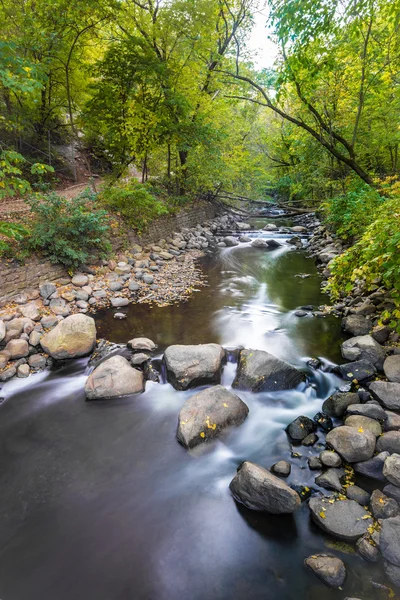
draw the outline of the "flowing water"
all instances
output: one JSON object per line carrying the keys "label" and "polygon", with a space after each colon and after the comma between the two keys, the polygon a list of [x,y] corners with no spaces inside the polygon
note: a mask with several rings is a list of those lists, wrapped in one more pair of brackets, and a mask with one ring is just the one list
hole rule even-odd
{"label": "flowing water", "polygon": [[[329,371],[330,364],[339,360],[340,323],[333,318],[295,317],[294,310],[302,305],[319,305],[326,300],[320,291],[320,280],[312,260],[286,244],[269,253],[247,245],[226,249],[201,261],[209,283],[184,304],[154,309],[144,304],[128,306],[126,320],[116,321],[111,310],[96,314],[98,335],[122,344],[137,336],[151,337],[162,349],[171,344],[218,342],[229,348],[246,347],[264,349],[308,371],[310,385],[300,390],[270,393],[239,393],[251,410],[245,423],[211,443],[188,453],[175,439],[178,413],[185,400],[196,391],[176,392],[170,385],[147,382],[145,393],[135,398],[86,403],[83,390],[87,374],[87,358],[71,362],[64,367],[5,385],[2,392],[6,399],[0,407],[0,486],[0,600],[250,600],[279,599],[326,600],[333,593],[304,568],[303,560],[312,553],[331,550],[333,540],[322,535],[310,521],[306,502],[293,517],[256,514],[233,502],[227,487],[241,461],[248,459],[268,467],[281,458],[293,462],[289,483],[313,486],[315,474],[306,467],[308,457],[319,452],[321,447],[293,449],[301,456],[292,458],[284,427],[300,414],[314,416],[323,400],[343,383]],[[349,575],[342,591],[333,592],[337,599],[358,595],[365,600],[377,598],[369,583],[371,576],[382,580],[381,568],[365,563],[342,544],[333,550],[347,565]],[[222,383],[229,389],[237,366],[231,360],[224,368]],[[323,368],[314,372],[306,366],[308,358],[321,357]],[[296,276],[303,273],[311,274],[307,279]]]}

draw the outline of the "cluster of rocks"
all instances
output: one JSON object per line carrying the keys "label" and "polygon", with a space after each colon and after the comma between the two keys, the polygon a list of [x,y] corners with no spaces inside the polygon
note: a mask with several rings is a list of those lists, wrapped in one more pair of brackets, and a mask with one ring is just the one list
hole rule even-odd
{"label": "cluster of rocks", "polygon": [[[372,286],[367,287],[364,280],[360,278],[355,283],[350,293],[343,290],[341,300],[331,305],[326,306],[325,310],[338,316],[345,317],[343,321],[343,329],[351,335],[362,335],[370,333],[378,343],[388,342],[394,344],[398,342],[400,338],[398,333],[392,330],[388,325],[392,321],[390,317],[381,319],[383,313],[390,314],[396,309],[391,290],[386,289],[379,277],[374,281]],[[328,283],[332,267],[332,261],[339,256],[348,248],[343,241],[336,237],[314,217],[310,216],[307,224],[309,231],[313,233],[308,245],[311,254],[315,259],[324,279],[321,284],[323,290]]]}
{"label": "cluster of rocks", "polygon": [[303,248],[302,236],[308,234],[308,228],[302,225],[298,225],[291,227],[279,227],[271,222],[264,226],[263,230],[271,234],[280,234],[291,235],[284,242],[271,238],[265,238],[261,237],[253,238],[240,232],[252,230],[252,226],[248,223],[237,221],[233,223],[233,228],[235,235],[226,235],[226,232],[216,236],[217,246],[221,248],[238,246],[241,243],[251,243],[251,246],[263,250],[273,250],[282,246],[286,243],[297,248]]}
{"label": "cluster of rocks", "polygon": [[[101,308],[110,307],[122,309],[132,302],[153,302],[160,306],[187,299],[194,291],[204,284],[204,277],[195,262],[204,250],[215,247],[220,238],[216,234],[220,229],[236,229],[236,216],[225,215],[191,228],[185,228],[166,239],[162,239],[153,245],[142,247],[134,245],[125,253],[112,260],[93,266],[85,265],[71,277],[64,277],[52,282],[45,282],[38,289],[28,290],[14,297],[12,301],[0,310],[0,381],[6,381],[14,376],[25,377],[51,364],[52,360],[41,343],[41,338],[68,316],[76,314],[90,314]],[[116,312],[115,317],[120,318],[127,316],[122,312]]]}

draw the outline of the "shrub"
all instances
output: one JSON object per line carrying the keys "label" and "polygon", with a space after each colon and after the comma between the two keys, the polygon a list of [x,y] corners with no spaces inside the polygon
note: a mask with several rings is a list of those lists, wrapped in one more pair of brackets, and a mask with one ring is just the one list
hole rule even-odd
{"label": "shrub", "polygon": [[357,182],[353,184],[352,188],[345,194],[334,198],[324,203],[322,207],[327,225],[344,240],[351,238],[356,238],[363,234],[364,230],[371,222],[372,216],[385,200],[379,193],[370,186],[364,183]]}
{"label": "shrub", "polygon": [[[393,312],[391,326],[399,328],[398,322],[400,316],[400,191],[395,191],[393,197],[388,199],[385,203],[377,212],[372,223],[367,228],[357,243],[333,261],[332,276],[328,286],[333,296],[338,298],[342,290],[346,293],[350,293],[354,285],[361,281],[368,290],[376,289],[378,280],[389,290],[395,303],[399,308]],[[383,313],[383,319],[388,318],[390,315]]]}
{"label": "shrub", "polygon": [[127,182],[120,182],[104,190],[101,194],[101,200],[107,207],[115,211],[126,220],[129,225],[140,232],[144,231],[151,221],[160,216],[169,212],[167,207],[149,190],[149,184],[141,184],[134,180]]}
{"label": "shrub", "polygon": [[[21,241],[28,232],[27,232],[26,228],[19,224],[2,221],[0,221],[0,236],[17,241]],[[0,256],[4,255],[11,251],[11,248],[8,243],[0,239]]]}
{"label": "shrub", "polygon": [[27,200],[34,217],[30,232],[26,242],[27,246],[32,250],[42,251],[54,263],[61,263],[69,267],[76,267],[90,259],[95,251],[104,256],[111,248],[107,235],[109,228],[107,211],[95,209],[92,202],[96,196],[87,191],[73,199],[66,199],[54,193],[44,195],[36,194]]}

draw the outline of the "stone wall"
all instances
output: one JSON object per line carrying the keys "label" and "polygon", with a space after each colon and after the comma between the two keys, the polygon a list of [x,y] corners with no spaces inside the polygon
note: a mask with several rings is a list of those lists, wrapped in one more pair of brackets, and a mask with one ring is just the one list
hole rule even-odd
{"label": "stone wall", "polygon": [[[45,281],[53,281],[67,274],[66,269],[60,265],[54,265],[47,261],[40,260],[36,257],[31,257],[23,266],[9,261],[0,262],[0,306],[6,304],[13,296],[26,290],[36,288]],[[158,219],[151,224],[145,235],[138,237],[133,231],[128,236],[128,243],[148,244],[164,238],[181,229],[193,227],[215,216],[215,209],[210,203],[198,202],[193,206],[174,215]],[[127,239],[119,239],[113,245],[116,251],[127,244]]]}

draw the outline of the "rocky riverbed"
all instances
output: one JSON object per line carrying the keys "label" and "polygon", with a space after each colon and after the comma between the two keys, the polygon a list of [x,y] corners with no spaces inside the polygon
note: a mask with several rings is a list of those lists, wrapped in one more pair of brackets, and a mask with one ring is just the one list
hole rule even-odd
{"label": "rocky riverbed", "polygon": [[[10,307],[15,313],[6,314],[2,324],[4,350],[0,352],[7,360],[2,373],[22,376],[37,368],[74,358],[91,355],[84,386],[86,399],[98,403],[142,394],[149,385],[167,380],[178,392],[194,390],[176,413],[176,440],[189,452],[211,446],[233,429],[244,427],[252,411],[246,400],[248,393],[310,391],[319,373],[328,370],[337,376],[336,391],[325,399],[313,417],[298,413],[285,429],[291,448],[291,459],[284,456],[270,464],[260,464],[245,455],[237,470],[226,483],[234,502],[250,511],[275,515],[281,520],[298,511],[307,503],[310,518],[321,533],[336,541],[331,552],[322,551],[304,557],[304,569],[309,569],[329,588],[341,588],[346,582],[348,567],[346,557],[334,550],[344,543],[366,563],[382,563],[388,581],[371,580],[370,585],[382,598],[394,596],[390,586],[400,586],[400,360],[394,334],[378,337],[377,313],[359,314],[357,303],[334,309],[338,315],[344,310],[343,328],[352,336],[341,344],[341,364],[323,364],[319,359],[309,360],[307,369],[302,369],[258,348],[227,348],[218,343],[169,345],[161,357],[157,353],[156,343],[147,338],[132,338],[127,344],[115,345],[97,339],[96,327],[88,306],[79,306],[76,295],[60,305],[69,307],[69,314],[57,314],[50,302],[59,299],[59,286],[69,285],[71,293],[82,291],[92,281],[90,299],[110,281],[122,284],[122,290],[112,290],[99,300],[110,303],[113,297],[136,301],[141,297],[128,294],[129,286],[136,282],[136,268],[142,272],[139,285],[144,296],[159,292],[143,280],[143,266],[128,260],[101,266],[105,273],[79,273],[67,284],[59,281],[54,290],[47,284],[39,291],[41,306],[35,304],[38,314],[23,315],[23,306],[32,306],[32,300]],[[205,250],[211,245],[222,248],[248,244],[263,253],[286,243],[300,249],[305,241],[304,235],[312,231],[317,233],[309,247],[315,254],[325,248],[319,238],[326,235],[312,216],[293,228],[279,228],[272,224],[265,225],[265,231],[290,234],[287,241],[253,239],[248,236],[249,225],[233,219],[222,218],[206,226],[212,238],[199,228],[194,238],[205,238],[188,244],[209,244],[200,248],[182,248],[158,266],[160,275],[168,282],[167,269],[179,269],[190,253]],[[302,321],[329,313],[327,308],[303,306],[293,314]],[[307,456],[300,483],[285,483],[305,451]],[[224,383],[224,375],[230,365],[235,366],[231,390]],[[113,272],[117,277],[105,277]],[[364,600],[361,588],[359,600]]]}

